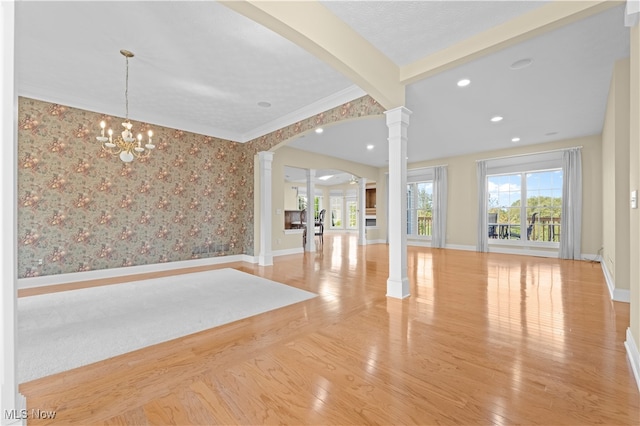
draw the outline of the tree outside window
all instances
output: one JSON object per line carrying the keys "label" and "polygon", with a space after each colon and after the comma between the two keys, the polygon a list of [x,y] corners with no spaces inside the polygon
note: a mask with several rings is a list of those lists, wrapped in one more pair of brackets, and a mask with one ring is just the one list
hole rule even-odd
{"label": "tree outside window", "polygon": [[487,177],[488,199],[488,230],[490,239],[514,240],[558,243],[560,239],[560,222],[562,206],[562,169],[554,169],[511,174],[493,175]]}
{"label": "tree outside window", "polygon": [[418,182],[407,184],[407,234],[410,236],[419,236],[430,237],[432,234],[433,204],[433,182],[429,181],[425,182]]}

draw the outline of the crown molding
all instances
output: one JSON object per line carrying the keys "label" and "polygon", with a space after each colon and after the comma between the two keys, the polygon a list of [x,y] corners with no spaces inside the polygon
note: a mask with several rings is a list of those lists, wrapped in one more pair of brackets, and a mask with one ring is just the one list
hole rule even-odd
{"label": "crown molding", "polygon": [[[267,123],[253,129],[246,133],[231,132],[205,125],[199,125],[182,121],[174,117],[159,115],[146,115],[138,112],[135,116],[129,117],[133,120],[170,128],[177,129],[231,141],[244,143],[278,130],[290,125],[364,96],[366,92],[357,86],[353,85],[342,90]],[[64,100],[53,90],[45,88],[26,85],[19,86],[18,96],[64,105],[75,108],[118,117],[122,116],[122,111],[107,110],[97,111],[97,107],[88,100],[70,95],[65,95]]]}
{"label": "crown molding", "polygon": [[332,95],[328,96],[281,117],[256,128],[244,134],[237,140],[241,142],[247,142],[283,128],[295,123],[359,98],[367,94],[364,90],[355,85],[353,85]]}
{"label": "crown molding", "polygon": [[[86,99],[68,94],[62,97],[55,91],[47,88],[21,84],[18,89],[18,96],[66,106],[92,112],[99,114],[106,114],[115,117],[124,117],[122,109],[114,110],[109,108],[99,107]],[[198,134],[238,142],[240,141],[241,134],[211,127],[207,125],[200,125],[187,122],[170,116],[160,115],[151,115],[138,112],[129,115],[131,120],[174,129],[181,130]],[[98,130],[98,126],[96,123],[96,134]]]}

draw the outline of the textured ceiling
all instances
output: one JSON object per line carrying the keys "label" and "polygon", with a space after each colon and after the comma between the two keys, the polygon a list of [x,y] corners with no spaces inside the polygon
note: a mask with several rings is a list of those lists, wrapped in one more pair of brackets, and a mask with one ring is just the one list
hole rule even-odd
{"label": "textured ceiling", "polygon": [[[275,120],[351,87],[352,83],[327,65],[284,38],[215,2],[204,1],[182,2],[104,2],[69,1],[65,2],[16,2],[16,63],[19,94],[115,115],[124,115],[124,85],[125,61],[118,51],[124,48],[137,54],[130,61],[130,116],[135,119],[224,138],[239,140]],[[257,104],[262,101],[271,103],[271,108],[261,108]]]}
{"label": "textured ceiling", "polygon": [[455,44],[545,4],[546,1],[534,1],[321,1],[325,6],[337,16],[374,45],[378,49],[398,65],[405,65]]}
{"label": "textured ceiling", "polygon": [[[128,2],[50,1],[44,2],[16,1],[16,82],[19,95],[118,116],[124,115],[124,58],[118,53],[123,47],[137,54],[130,62],[130,115],[132,119],[238,141],[249,140],[363,95],[363,91],[334,69],[291,42],[243,16],[215,2],[192,1]],[[407,86],[406,106],[412,111],[408,149],[410,162],[509,147],[511,138],[519,136],[523,145],[601,132],[613,62],[628,55],[628,29],[623,26],[623,5],[599,14]],[[376,2],[321,2],[398,65],[404,65],[449,46],[542,5],[542,2],[504,1],[424,1]],[[322,135],[310,134],[293,142],[293,146],[375,166],[385,166],[387,129],[382,118],[340,123],[327,129]],[[516,71],[509,69],[510,63],[527,56],[533,59],[531,67]],[[463,90],[454,85],[461,76],[471,78],[472,84]],[[496,126],[487,120],[494,113],[506,118]],[[258,102],[270,102],[270,108],[259,107]],[[376,145],[373,150],[366,150],[367,143]]]}

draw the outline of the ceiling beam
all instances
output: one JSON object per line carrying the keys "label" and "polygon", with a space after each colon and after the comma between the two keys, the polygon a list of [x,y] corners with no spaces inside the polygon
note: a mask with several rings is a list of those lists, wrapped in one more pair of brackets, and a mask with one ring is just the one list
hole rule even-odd
{"label": "ceiling beam", "polygon": [[602,0],[576,1],[556,0],[456,44],[400,68],[400,81],[402,85],[407,85],[497,51],[587,17],[624,3],[620,1]]}
{"label": "ceiling beam", "polygon": [[386,109],[390,109],[405,105],[405,88],[399,81],[400,71],[398,66],[361,36],[317,1],[232,1],[220,1],[229,8],[270,29],[303,48],[344,75],[368,93]]}

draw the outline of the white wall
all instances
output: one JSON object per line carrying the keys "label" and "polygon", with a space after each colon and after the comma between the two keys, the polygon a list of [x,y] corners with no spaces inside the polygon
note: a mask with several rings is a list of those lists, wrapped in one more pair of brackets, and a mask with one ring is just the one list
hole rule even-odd
{"label": "white wall", "polygon": [[[0,294],[1,317],[0,334],[2,345],[0,352],[0,424],[6,424],[14,422],[5,416],[5,411],[25,409],[27,404],[18,392],[15,352],[16,347],[17,279],[17,241],[16,202],[10,202],[1,210],[0,253],[0,261],[2,272],[2,290]],[[16,124],[17,99],[14,80],[14,42],[15,4],[11,1],[0,1],[0,43],[2,66],[0,70],[0,134],[2,158],[1,200],[17,200],[17,143]],[[20,418],[20,411],[16,413]]]}

